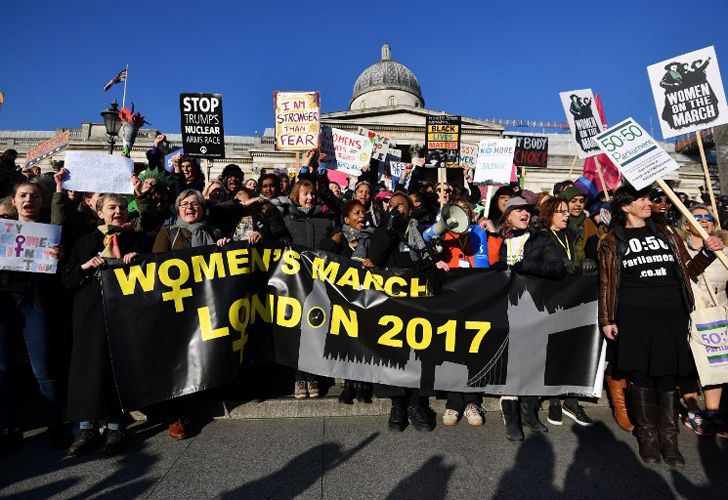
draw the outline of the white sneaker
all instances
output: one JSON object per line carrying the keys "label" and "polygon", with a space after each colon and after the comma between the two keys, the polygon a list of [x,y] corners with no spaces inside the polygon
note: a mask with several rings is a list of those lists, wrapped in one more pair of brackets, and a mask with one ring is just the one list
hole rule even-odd
{"label": "white sneaker", "polygon": [[443,415],[442,419],[443,425],[450,427],[454,426],[458,423],[459,415],[457,411],[450,409],[446,409]]}
{"label": "white sneaker", "polygon": [[305,399],[308,395],[306,383],[305,381],[296,381],[294,388],[294,395],[295,399]]}
{"label": "white sneaker", "polygon": [[478,427],[484,425],[484,420],[478,407],[478,406],[473,403],[469,403],[466,407],[464,411],[464,416],[467,420],[470,425]]}

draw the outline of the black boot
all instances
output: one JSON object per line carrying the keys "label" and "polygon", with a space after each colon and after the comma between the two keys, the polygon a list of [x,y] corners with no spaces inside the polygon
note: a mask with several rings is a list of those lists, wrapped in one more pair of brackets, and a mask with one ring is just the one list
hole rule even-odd
{"label": "black boot", "polygon": [[661,462],[660,453],[660,441],[657,428],[658,416],[658,411],[656,395],[654,389],[641,387],[633,385],[629,391],[636,427],[636,432],[638,440],[640,457],[644,463],[651,464],[657,464]]}
{"label": "black boot", "polygon": [[70,456],[77,456],[85,453],[95,446],[99,438],[99,435],[97,429],[81,429],[68,449],[66,453]]}
{"label": "black boot", "polygon": [[678,414],[676,405],[677,397],[677,391],[673,391],[664,392],[657,392],[657,405],[659,409],[657,429],[659,435],[660,447],[664,461],[669,465],[673,467],[685,467],[685,460],[678,448]]}
{"label": "black boot", "polygon": [[539,403],[539,398],[536,396],[524,396],[519,397],[521,414],[521,420],[522,424],[529,427],[533,432],[548,432],[548,428],[542,423],[540,421],[538,417]]}
{"label": "black boot", "polygon": [[368,383],[362,382],[358,382],[354,384],[356,395],[357,401],[361,403],[370,404],[372,403],[372,385]]}
{"label": "black boot", "polygon": [[392,404],[388,424],[388,428],[393,431],[401,432],[407,427],[407,414],[404,402],[402,398],[392,398]]}
{"label": "black boot", "polygon": [[354,382],[349,380],[345,380],[343,389],[338,399],[340,403],[345,404],[349,404],[349,405],[353,404],[354,394]]}
{"label": "black boot", "polygon": [[509,441],[523,441],[524,437],[519,419],[518,404],[518,399],[501,399],[500,404],[503,418],[506,429],[506,436]]}

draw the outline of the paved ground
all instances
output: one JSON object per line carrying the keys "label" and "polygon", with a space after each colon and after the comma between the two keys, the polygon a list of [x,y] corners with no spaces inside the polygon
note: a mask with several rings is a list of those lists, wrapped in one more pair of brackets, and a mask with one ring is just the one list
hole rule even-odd
{"label": "paved ground", "polygon": [[532,498],[607,499],[728,498],[728,440],[699,438],[687,432],[680,432],[681,446],[689,465],[683,470],[671,470],[665,466],[647,467],[637,457],[635,439],[618,429],[605,408],[594,408],[589,411],[599,423],[589,430],[567,422],[561,427],[551,427],[546,435],[529,434],[522,444],[508,442],[504,436],[502,422],[498,413],[488,413],[486,427],[472,428],[463,423],[451,429],[440,426],[430,434],[421,434],[410,428],[400,434],[386,431],[386,417],[312,418],[249,420],[219,419],[203,427],[198,435],[182,442],[172,442],[161,427],[139,427],[126,455],[107,459],[98,451],[82,458],[65,458],[62,452],[49,450],[44,435],[29,436],[17,453],[0,460],[0,498],[136,498],[342,498],[405,498],[428,499],[451,498],[511,498],[521,500]]}

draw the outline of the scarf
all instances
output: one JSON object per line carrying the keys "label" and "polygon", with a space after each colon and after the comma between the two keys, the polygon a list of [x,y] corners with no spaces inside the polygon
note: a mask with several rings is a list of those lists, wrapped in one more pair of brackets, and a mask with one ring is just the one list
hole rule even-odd
{"label": "scarf", "polygon": [[357,246],[353,250],[352,258],[357,259],[367,259],[367,253],[370,241],[374,229],[368,228],[362,231],[357,230],[347,225],[343,225],[342,231],[348,243],[357,242]]}
{"label": "scarf", "polygon": [[191,247],[196,247],[212,245],[216,243],[212,236],[208,232],[204,230],[207,224],[204,220],[194,223],[189,223],[179,219],[177,221],[177,226],[190,232],[192,236],[191,243]]}
{"label": "scarf", "polygon": [[425,248],[426,244],[418,229],[418,222],[414,219],[410,219],[405,234],[407,241],[407,245],[410,250],[410,255],[413,262],[420,261],[423,255],[422,250]]}
{"label": "scarf", "polygon": [[103,258],[115,259],[119,259],[122,257],[118,242],[118,236],[124,228],[112,225],[102,225],[97,228],[104,236],[103,245],[104,243],[104,249],[100,252],[99,256]]}

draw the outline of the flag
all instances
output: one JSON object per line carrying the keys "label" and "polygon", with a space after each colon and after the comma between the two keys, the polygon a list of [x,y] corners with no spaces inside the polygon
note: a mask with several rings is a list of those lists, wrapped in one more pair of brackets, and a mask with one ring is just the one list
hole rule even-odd
{"label": "flag", "polygon": [[118,83],[120,83],[126,80],[127,73],[127,69],[124,69],[115,77],[108,82],[104,87],[103,89],[104,91],[108,91],[112,86]]}
{"label": "flag", "polygon": [[[585,159],[583,169],[583,178],[593,183],[595,189],[599,192],[605,191],[605,187],[601,183],[597,170],[595,159],[598,159],[607,189],[612,190],[617,189],[621,183],[621,174],[616,166],[606,154],[600,154],[598,155],[589,157]],[[599,113],[601,121],[606,130],[607,124],[599,95],[595,95],[595,103]]]}
{"label": "flag", "polygon": [[2,106],[4,102],[4,92],[0,91],[0,109],[2,109]]}

